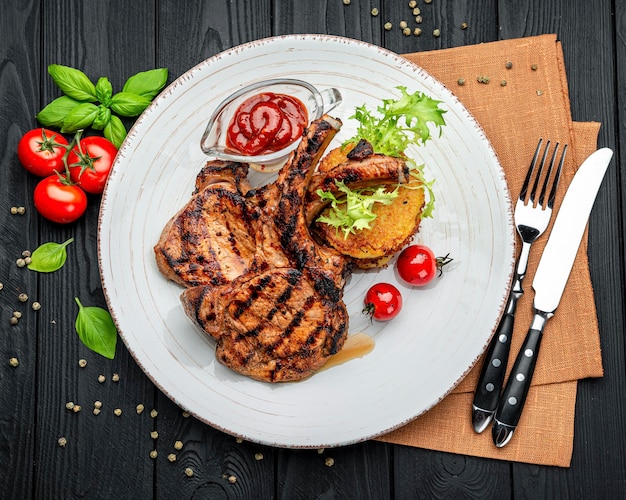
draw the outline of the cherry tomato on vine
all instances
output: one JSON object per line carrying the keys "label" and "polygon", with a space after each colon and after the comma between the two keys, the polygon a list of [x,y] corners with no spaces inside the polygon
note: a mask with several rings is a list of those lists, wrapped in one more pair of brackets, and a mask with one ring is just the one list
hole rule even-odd
{"label": "cherry tomato on vine", "polygon": [[394,285],[387,283],[375,283],[367,292],[364,301],[365,305],[364,312],[374,319],[381,321],[387,321],[392,319],[398,315],[402,307],[402,297],[400,292]]}
{"label": "cherry tomato on vine", "polygon": [[56,173],[54,172],[63,173],[64,169],[63,158],[66,152],[68,146],[68,142],[60,133],[43,128],[29,130],[22,137],[18,143],[17,152],[19,161],[26,170],[35,175],[41,177],[46,177]]}
{"label": "cherry tomato on vine", "polygon": [[436,257],[433,251],[425,245],[415,244],[407,247],[401,252],[397,260],[396,265],[400,277],[409,284],[416,286],[422,286],[432,281],[437,274],[441,274],[441,269],[452,260],[447,254],[445,257]]}
{"label": "cherry tomato on vine", "polygon": [[89,136],[80,140],[70,153],[67,160],[72,181],[77,184],[88,193],[95,194],[100,194],[103,192],[108,176],[117,153],[117,149],[114,144],[104,137],[96,136]]}
{"label": "cherry tomato on vine", "polygon": [[45,178],[38,183],[34,192],[34,203],[35,207],[40,214],[47,219],[57,223],[69,223],[74,221],[81,217],[85,211],[87,206],[87,196],[83,190],[76,185],[69,183],[64,179],[55,174]]}

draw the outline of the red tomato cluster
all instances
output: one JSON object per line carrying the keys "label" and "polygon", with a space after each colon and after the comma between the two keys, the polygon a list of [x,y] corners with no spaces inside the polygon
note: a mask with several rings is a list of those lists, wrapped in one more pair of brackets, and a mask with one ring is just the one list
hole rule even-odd
{"label": "red tomato cluster", "polygon": [[[407,284],[414,286],[422,286],[431,282],[436,276],[441,274],[442,267],[449,263],[452,259],[447,255],[443,257],[436,257],[433,251],[428,246],[416,244],[407,247],[401,252],[396,262],[396,269],[401,279]],[[381,321],[387,321],[397,316],[402,307],[402,294],[395,286],[388,283],[376,283],[367,292],[364,300],[365,304],[364,312],[368,314],[374,319]]]}
{"label": "red tomato cluster", "polygon": [[81,139],[79,135],[70,143],[59,133],[43,128],[30,130],[19,140],[17,153],[19,161],[26,170],[35,175],[43,178],[37,185],[34,192],[34,206],[43,217],[57,223],[70,223],[81,217],[86,210],[88,201],[87,193],[100,195],[103,191],[118,149],[106,138],[98,136],[90,136]]}

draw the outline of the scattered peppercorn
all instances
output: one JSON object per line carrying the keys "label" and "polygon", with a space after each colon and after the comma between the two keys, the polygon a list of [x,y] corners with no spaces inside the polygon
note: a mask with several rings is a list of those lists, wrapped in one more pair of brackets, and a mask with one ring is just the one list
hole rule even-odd
{"label": "scattered peppercorn", "polygon": [[34,301],[31,306],[34,311],[39,311],[41,309],[41,305],[38,301]]}
{"label": "scattered peppercorn", "polygon": [[408,27],[407,27],[402,30],[404,36],[410,36],[411,34],[411,29]]}
{"label": "scattered peppercorn", "polygon": [[21,257],[27,258],[25,257],[30,257],[32,255],[30,251],[28,250],[24,250],[21,255],[23,256]]}
{"label": "scattered peppercorn", "polygon": [[477,81],[480,83],[487,84],[490,82],[490,78],[488,76],[480,75],[477,77]]}
{"label": "scattered peppercorn", "polygon": [[12,215],[16,215],[18,213],[17,211],[17,207],[13,206],[10,208],[10,212]]}
{"label": "scattered peppercorn", "polygon": [[159,436],[157,431],[151,431],[150,435],[152,439],[158,439]]}
{"label": "scattered peppercorn", "polygon": [[15,357],[13,357],[9,359],[9,363],[11,365],[9,366],[16,367],[19,365],[19,360]]}
{"label": "scattered peppercorn", "polygon": [[0,290],[2,290],[4,286],[3,283],[0,283]]}
{"label": "scattered peppercorn", "polygon": [[67,439],[64,437],[60,437],[57,442],[60,447],[65,447],[67,443]]}
{"label": "scattered peppercorn", "polygon": [[232,475],[228,477],[228,479],[229,483],[234,484],[237,480],[236,476]]}
{"label": "scattered peppercorn", "polygon": [[465,22],[464,21],[461,25],[461,29],[464,30],[468,28],[468,24]]}
{"label": "scattered peppercorn", "polygon": [[23,314],[19,311],[14,311],[13,313],[13,317],[15,317],[17,319],[21,319],[22,315]]}
{"label": "scattered peppercorn", "polygon": [[102,402],[97,400],[97,401],[94,402],[94,406],[95,408],[100,409],[102,406]]}
{"label": "scattered peppercorn", "polygon": [[402,29],[406,28],[408,26],[407,22],[403,20],[399,23],[399,27]]}
{"label": "scattered peppercorn", "polygon": [[384,25],[384,29],[388,31],[392,29],[392,23],[390,22],[386,22]]}
{"label": "scattered peppercorn", "polygon": [[150,453],[150,458],[155,459],[157,458],[158,454],[157,450],[152,450]]}
{"label": "scattered peppercorn", "polygon": [[114,382],[118,382],[120,378],[119,375],[120,374],[114,373],[112,376],[112,381]]}
{"label": "scattered peppercorn", "polygon": [[334,464],[334,459],[331,457],[327,457],[325,460],[325,465],[328,467],[332,467]]}
{"label": "scattered peppercorn", "polygon": [[416,7],[415,7],[412,12],[414,16],[420,15],[421,13],[421,12],[420,8]]}
{"label": "scattered peppercorn", "polygon": [[84,359],[80,359],[78,362],[79,367],[82,368],[86,367],[87,365],[87,361]]}
{"label": "scattered peppercorn", "polygon": [[21,206],[19,207],[17,207],[17,214],[20,215],[24,215],[25,213],[25,207]]}
{"label": "scattered peppercorn", "polygon": [[116,408],[114,411],[114,414],[119,417],[120,416],[122,415],[122,410],[120,408]]}
{"label": "scattered peppercorn", "polygon": [[243,443],[243,438],[237,437],[236,439],[236,443],[240,444]]}
{"label": "scattered peppercorn", "polygon": [[415,36],[419,36],[423,33],[422,32],[421,28],[417,27],[413,30],[414,37]]}
{"label": "scattered peppercorn", "polygon": [[156,418],[158,414],[158,411],[154,409],[152,411],[151,409],[150,416],[152,418]]}
{"label": "scattered peppercorn", "polygon": [[137,414],[141,414],[144,410],[145,408],[143,404],[139,404],[136,406],[136,410]]}
{"label": "scattered peppercorn", "polygon": [[101,373],[98,377],[98,382],[100,383],[104,383],[106,379],[107,378],[103,375]]}
{"label": "scattered peppercorn", "polygon": [[429,4],[433,1],[431,0],[425,0],[423,1],[427,4]]}
{"label": "scattered peppercorn", "polygon": [[532,70],[535,71],[539,68],[538,67],[537,64],[532,64],[531,67]]}
{"label": "scattered peppercorn", "polygon": [[465,83],[465,79],[463,78],[459,78],[457,81],[457,82],[459,86],[463,86]]}
{"label": "scattered peppercorn", "polygon": [[507,85],[507,81],[504,79],[502,80],[501,80],[500,84],[501,86],[505,86]]}
{"label": "scattered peppercorn", "polygon": [[168,460],[173,463],[174,462],[175,462],[177,458],[175,454],[174,453],[170,453],[167,457]]}
{"label": "scattered peppercorn", "polygon": [[420,15],[418,15],[415,17],[415,21],[417,24],[421,24],[423,21],[423,17]]}
{"label": "scattered peppercorn", "polygon": [[188,467],[184,469],[185,474],[189,477],[192,477],[194,474],[194,472],[192,468]]}
{"label": "scattered peppercorn", "polygon": [[264,457],[262,453],[261,452],[257,452],[255,455],[255,460],[260,461],[261,459],[262,461]]}
{"label": "scattered peppercorn", "polygon": [[174,449],[178,450],[178,451],[182,449],[183,448],[183,444],[182,441],[178,440],[174,442]]}
{"label": "scattered peppercorn", "polygon": [[74,403],[70,401],[71,402],[67,402],[65,406],[67,408],[65,409],[71,410],[75,407]]}
{"label": "scattered peppercorn", "polygon": [[513,67],[513,63],[511,61],[507,61],[505,65],[505,66],[507,69],[511,69]]}
{"label": "scattered peppercorn", "polygon": [[433,36],[435,37],[439,37],[440,35],[440,28],[439,30],[438,28],[433,30]]}
{"label": "scattered peppercorn", "polygon": [[93,410],[93,414],[97,416],[98,415],[100,414],[101,410],[100,408],[94,408]]}
{"label": "scattered peppercorn", "polygon": [[21,302],[27,302],[28,300],[28,295],[25,293],[20,293],[18,296],[18,300]]}
{"label": "scattered peppercorn", "polygon": [[188,418],[190,415],[190,413],[186,411],[183,411],[182,413],[182,417],[184,418]]}
{"label": "scattered peppercorn", "polygon": [[80,412],[82,409],[83,408],[79,405],[74,405],[72,409],[73,412],[76,413]]}
{"label": "scattered peppercorn", "polygon": [[539,96],[543,95],[543,91],[541,90],[537,90],[537,92],[536,92],[538,96]]}
{"label": "scattered peppercorn", "polygon": [[13,326],[18,324],[19,320],[17,317],[13,316],[9,319],[9,321],[10,325],[14,325]]}
{"label": "scattered peppercorn", "polygon": [[325,450],[325,448],[319,448],[317,451],[318,454],[323,454]]}
{"label": "scattered peppercorn", "polygon": [[378,16],[379,12],[380,11],[376,8],[372,8],[371,13],[372,16],[374,17]]}
{"label": "scattered peppercorn", "polygon": [[409,8],[415,8],[417,4],[416,0],[410,0],[408,4]]}
{"label": "scattered peppercorn", "polygon": [[24,258],[18,258],[16,261],[16,262],[17,267],[21,267],[19,268],[25,267],[26,263]]}

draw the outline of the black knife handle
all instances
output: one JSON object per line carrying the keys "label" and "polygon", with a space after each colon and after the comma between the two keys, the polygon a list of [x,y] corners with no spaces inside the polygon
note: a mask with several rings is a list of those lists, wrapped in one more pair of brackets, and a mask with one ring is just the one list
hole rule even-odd
{"label": "black knife handle", "polygon": [[491,417],[496,410],[499,401],[507,366],[515,318],[514,312],[504,315],[490,344],[483,363],[473,400],[473,419],[474,431],[481,433],[491,421]]}
{"label": "black knife handle", "polygon": [[493,442],[499,447],[506,445],[510,440],[519,422],[534,372],[540,347],[544,326],[548,316],[543,313],[536,312],[535,317],[513,366],[496,412],[492,429]]}

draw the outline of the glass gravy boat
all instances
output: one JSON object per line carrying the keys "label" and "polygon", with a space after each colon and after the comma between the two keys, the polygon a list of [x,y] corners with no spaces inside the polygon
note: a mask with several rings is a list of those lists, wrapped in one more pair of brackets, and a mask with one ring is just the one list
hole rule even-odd
{"label": "glass gravy boat", "polygon": [[272,79],[254,83],[239,90],[221,102],[211,116],[201,139],[201,149],[207,155],[223,160],[250,163],[269,169],[284,162],[289,154],[296,148],[300,141],[296,140],[282,149],[274,152],[256,155],[246,155],[228,147],[226,141],[228,127],[237,109],[246,99],[263,92],[270,92],[280,94],[285,94],[298,98],[307,108],[309,123],[338,106],[342,101],[342,96],[337,88],[330,88],[320,91],[312,85],[304,81],[295,79]]}

